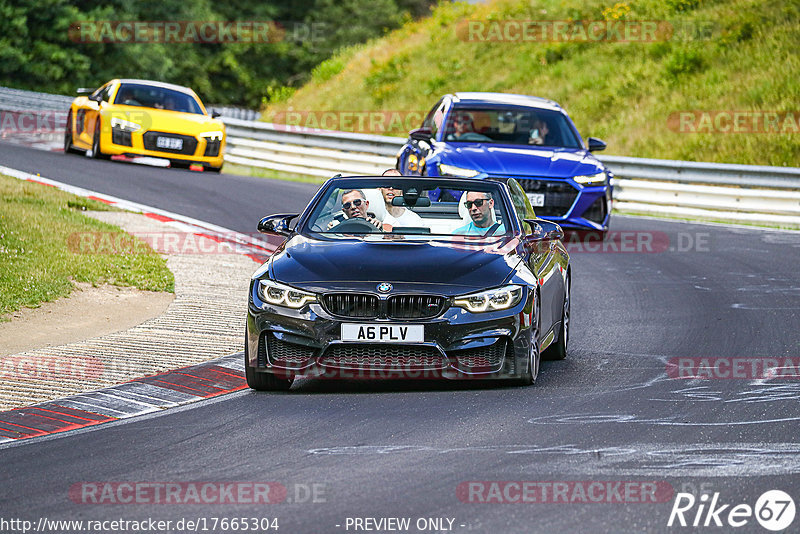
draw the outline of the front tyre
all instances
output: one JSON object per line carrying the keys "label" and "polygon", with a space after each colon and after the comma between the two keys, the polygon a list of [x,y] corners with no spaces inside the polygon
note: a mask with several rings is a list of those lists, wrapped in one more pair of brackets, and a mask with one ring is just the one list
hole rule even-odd
{"label": "front tyre", "polygon": [[541,359],[540,352],[540,346],[539,337],[541,321],[541,314],[540,295],[537,290],[535,301],[534,316],[531,328],[531,347],[529,353],[529,359],[527,369],[524,375],[519,381],[519,385],[524,386],[529,386],[534,384],[538,374]]}
{"label": "front tyre", "polygon": [[67,154],[75,152],[73,145],[72,117],[72,113],[71,110],[68,114],[64,138],[64,153]]}
{"label": "front tyre", "polygon": [[288,391],[292,384],[294,378],[282,378],[270,373],[257,372],[250,366],[247,345],[246,341],[245,346],[244,360],[245,374],[248,387],[257,391]]}
{"label": "front tyre", "polygon": [[101,146],[101,141],[100,137],[101,133],[101,128],[100,119],[99,116],[96,122],[92,145],[92,152],[91,157],[94,159],[104,159],[106,158],[102,151]]}
{"label": "front tyre", "polygon": [[562,311],[561,326],[556,343],[547,349],[544,354],[547,360],[561,360],[565,359],[567,355],[570,326],[570,295],[571,277],[568,273],[565,283],[565,297]]}

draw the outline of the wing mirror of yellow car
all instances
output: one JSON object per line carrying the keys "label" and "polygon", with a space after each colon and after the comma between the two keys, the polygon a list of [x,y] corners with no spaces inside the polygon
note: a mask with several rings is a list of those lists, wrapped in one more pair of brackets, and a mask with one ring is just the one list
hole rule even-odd
{"label": "wing mirror of yellow car", "polygon": [[89,100],[94,101],[98,103],[100,103],[103,101],[102,94],[93,94],[88,97]]}
{"label": "wing mirror of yellow car", "polygon": [[221,116],[222,114],[219,112],[215,110],[212,110],[211,114],[211,118],[217,118]]}

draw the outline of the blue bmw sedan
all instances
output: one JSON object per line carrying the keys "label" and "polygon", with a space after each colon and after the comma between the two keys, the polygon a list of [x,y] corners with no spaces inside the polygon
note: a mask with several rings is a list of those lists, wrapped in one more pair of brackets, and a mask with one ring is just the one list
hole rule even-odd
{"label": "blue bmw sedan", "polygon": [[[567,113],[555,102],[537,97],[502,93],[462,92],[443,96],[428,113],[420,128],[411,131],[408,139],[398,154],[397,167],[403,175],[413,175],[467,178],[484,177],[499,179],[514,178],[521,184],[539,217],[555,222],[566,229],[589,230],[604,233],[608,230],[612,199],[611,172],[592,153],[607,148],[603,141],[589,136],[585,143]],[[457,200],[449,191],[442,191],[443,200]]]}

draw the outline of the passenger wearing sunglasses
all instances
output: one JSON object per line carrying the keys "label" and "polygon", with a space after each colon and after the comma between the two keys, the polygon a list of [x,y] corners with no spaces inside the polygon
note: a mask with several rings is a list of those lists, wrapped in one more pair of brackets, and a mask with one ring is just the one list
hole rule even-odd
{"label": "passenger wearing sunglasses", "polygon": [[505,233],[505,228],[501,221],[494,221],[492,210],[494,203],[490,193],[478,192],[467,192],[463,197],[463,203],[467,209],[471,218],[471,222],[454,230],[453,233],[463,235],[475,235],[486,236]]}
{"label": "passenger wearing sunglasses", "polygon": [[[377,228],[382,229],[382,223],[371,213],[367,211],[369,204],[362,190],[354,189],[344,193],[342,197],[342,209],[345,219],[362,218]],[[338,219],[334,219],[329,223],[327,228],[330,229],[337,225],[342,221]]]}

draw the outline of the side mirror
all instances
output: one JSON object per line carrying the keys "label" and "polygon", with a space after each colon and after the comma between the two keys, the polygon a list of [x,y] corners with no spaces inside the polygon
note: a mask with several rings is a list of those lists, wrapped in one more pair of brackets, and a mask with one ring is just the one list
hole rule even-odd
{"label": "side mirror", "polygon": [[265,233],[278,235],[286,237],[290,236],[293,232],[289,227],[289,222],[300,214],[277,214],[262,218],[258,224],[257,229],[260,233]]}
{"label": "side mirror", "polygon": [[93,94],[88,97],[89,100],[94,101],[98,103],[100,103],[103,101],[102,94],[98,93],[99,94]]}
{"label": "side mirror", "polygon": [[222,114],[216,110],[212,110],[211,114],[211,118],[217,118],[221,116],[222,116]]}
{"label": "side mirror", "polygon": [[432,132],[430,128],[422,127],[409,131],[409,137],[414,140],[421,141],[425,141],[429,142],[432,137]]}
{"label": "side mirror", "polygon": [[563,239],[564,233],[561,227],[557,224],[553,222],[540,219],[525,219],[525,222],[532,228],[532,233],[526,236],[526,241],[551,241]]}
{"label": "side mirror", "polygon": [[590,152],[601,151],[606,149],[607,145],[604,141],[594,137],[589,137],[587,140],[588,145],[588,149]]}

